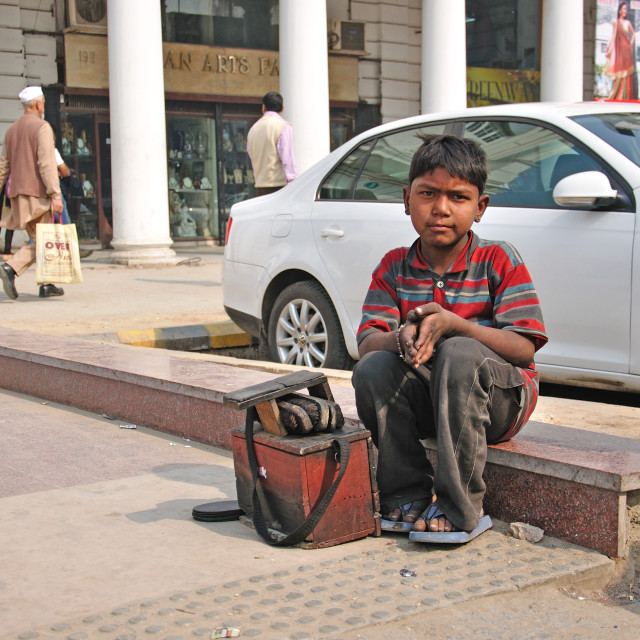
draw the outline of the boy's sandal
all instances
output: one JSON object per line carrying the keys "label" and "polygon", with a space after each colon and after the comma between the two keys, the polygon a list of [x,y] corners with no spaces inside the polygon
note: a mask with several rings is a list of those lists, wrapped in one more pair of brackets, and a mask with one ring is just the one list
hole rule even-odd
{"label": "boy's sandal", "polygon": [[[419,499],[396,507],[400,512],[398,519],[394,519],[390,518],[390,514],[380,520],[382,530],[385,531],[408,533],[412,531],[414,522],[419,518],[426,508],[430,501],[429,499]],[[415,518],[412,522],[405,521],[406,516],[413,516],[415,513]]]}
{"label": "boy's sandal", "polygon": [[464,544],[470,541],[493,526],[490,516],[485,515],[480,518],[479,523],[476,528],[471,531],[463,531],[458,529],[452,524],[452,531],[446,532],[436,532],[430,531],[430,524],[432,520],[440,517],[446,517],[446,515],[434,501],[425,511],[420,517],[425,521],[427,529],[421,532],[411,530],[409,537],[410,541],[440,544]]}

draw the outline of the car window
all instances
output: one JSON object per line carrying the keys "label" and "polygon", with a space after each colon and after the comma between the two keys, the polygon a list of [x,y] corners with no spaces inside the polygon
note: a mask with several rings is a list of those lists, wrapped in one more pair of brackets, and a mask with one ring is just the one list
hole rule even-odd
{"label": "car window", "polygon": [[439,124],[429,127],[424,127],[402,131],[379,138],[376,143],[357,181],[354,197],[357,200],[368,200],[390,202],[402,202],[403,198],[402,189],[407,183],[411,158],[421,143],[419,135],[424,134],[443,134],[445,129],[445,124]]}
{"label": "car window", "polygon": [[358,174],[365,158],[366,158],[374,142],[369,141],[359,146],[346,157],[340,163],[325,180],[320,189],[320,199],[326,200],[337,199],[337,200],[352,199],[353,185],[354,180]]}
{"label": "car window", "polygon": [[[357,147],[343,160],[325,180],[320,189],[320,199],[352,199],[364,201],[402,202],[402,187],[407,183],[410,161],[415,151],[421,142],[418,135],[430,133],[437,134],[444,133],[445,124],[438,124],[433,126],[416,128],[386,135]],[[363,169],[361,165],[366,161]]]}
{"label": "car window", "polygon": [[608,143],[640,167],[640,113],[622,113],[610,114],[579,115],[571,118]]}
{"label": "car window", "polygon": [[553,189],[562,178],[575,173],[594,170],[603,171],[602,167],[592,158],[569,140],[554,131],[531,123],[501,120],[497,121],[471,121],[466,123],[464,136],[478,142],[488,155],[489,175],[485,192],[490,195],[490,205],[499,206],[557,208],[562,208],[554,202],[552,195]]}

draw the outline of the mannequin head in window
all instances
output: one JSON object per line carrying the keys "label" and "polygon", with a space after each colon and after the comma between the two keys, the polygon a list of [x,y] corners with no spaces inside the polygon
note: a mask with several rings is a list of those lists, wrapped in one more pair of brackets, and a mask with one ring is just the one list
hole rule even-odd
{"label": "mannequin head in window", "polygon": [[263,113],[266,111],[273,111],[279,113],[283,110],[283,99],[282,95],[277,92],[269,92],[262,98],[263,105],[262,109]]}

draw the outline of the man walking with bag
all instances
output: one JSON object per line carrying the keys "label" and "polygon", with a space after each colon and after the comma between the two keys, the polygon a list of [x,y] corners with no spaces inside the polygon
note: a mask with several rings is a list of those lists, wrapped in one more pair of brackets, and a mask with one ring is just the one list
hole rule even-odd
{"label": "man walking with bag", "polygon": [[[14,280],[28,269],[36,261],[36,224],[50,221],[51,211],[60,214],[64,211],[57,170],[53,132],[50,125],[44,120],[44,97],[41,87],[31,86],[20,92],[19,97],[25,113],[7,130],[0,159],[0,189],[11,174],[10,190],[11,214],[0,225],[12,230],[25,229],[33,242],[19,249],[6,263],[0,265],[0,273],[5,293],[14,301],[18,296]],[[39,297],[62,296],[64,291],[52,284],[42,284],[39,291]]]}

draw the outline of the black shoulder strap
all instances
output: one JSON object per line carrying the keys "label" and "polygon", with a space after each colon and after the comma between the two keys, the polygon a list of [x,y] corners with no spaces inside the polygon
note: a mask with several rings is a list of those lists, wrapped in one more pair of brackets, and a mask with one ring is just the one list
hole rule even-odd
{"label": "black shoulder strap", "polygon": [[338,449],[339,461],[339,472],[332,485],[306,519],[292,532],[282,539],[276,541],[271,535],[264,517],[257,488],[258,471],[253,438],[253,427],[256,416],[255,407],[247,407],[245,435],[248,460],[252,476],[253,492],[252,496],[253,506],[253,523],[256,530],[265,541],[274,546],[293,546],[305,540],[315,528],[328,507],[338,487],[347,468],[350,454],[350,445],[347,438],[335,438],[331,444]]}

